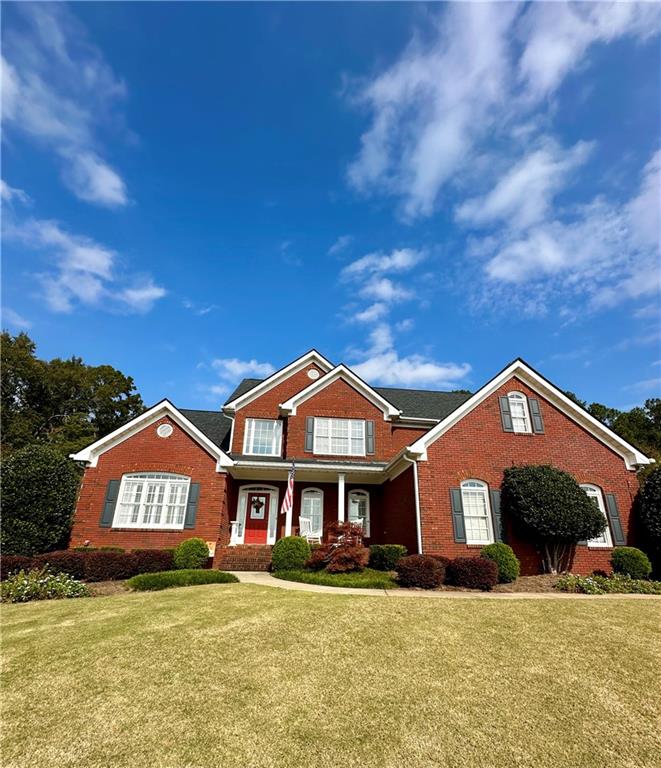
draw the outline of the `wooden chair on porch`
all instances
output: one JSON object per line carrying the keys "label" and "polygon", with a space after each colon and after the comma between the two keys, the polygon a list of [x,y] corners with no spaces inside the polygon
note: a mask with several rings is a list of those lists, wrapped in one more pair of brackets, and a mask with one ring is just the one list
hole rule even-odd
{"label": "wooden chair on porch", "polygon": [[314,533],[312,529],[312,523],[311,518],[299,517],[299,535],[307,540],[311,544],[316,543],[321,545],[321,537],[320,533]]}

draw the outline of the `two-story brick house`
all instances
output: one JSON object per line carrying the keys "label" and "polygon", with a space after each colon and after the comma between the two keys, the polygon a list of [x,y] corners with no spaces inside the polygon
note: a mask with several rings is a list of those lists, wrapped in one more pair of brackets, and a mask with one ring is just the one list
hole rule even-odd
{"label": "two-story brick house", "polygon": [[[400,543],[410,551],[454,556],[476,553],[485,544],[505,538],[520,556],[524,573],[539,572],[541,558],[530,543],[517,537],[500,513],[500,487],[506,466],[548,463],[570,472],[604,513],[609,526],[601,537],[577,547],[573,568],[577,573],[609,568],[610,549],[628,541],[630,508],[638,486],[635,469],[652,461],[589,414],[523,361],[515,360],[474,394],[371,387],[344,365],[334,366],[314,349],[264,380],[244,379],[220,411],[179,410],[166,399],[121,428],[71,457],[86,466],[73,526],[71,546],[170,547],[193,535],[208,541],[216,566],[254,568],[268,564],[270,547],[278,538],[298,532],[300,517],[310,521],[311,532],[321,535],[332,520],[356,520],[362,523],[367,543]],[[290,514],[281,514],[281,504],[292,462],[295,466],[294,503]]]}

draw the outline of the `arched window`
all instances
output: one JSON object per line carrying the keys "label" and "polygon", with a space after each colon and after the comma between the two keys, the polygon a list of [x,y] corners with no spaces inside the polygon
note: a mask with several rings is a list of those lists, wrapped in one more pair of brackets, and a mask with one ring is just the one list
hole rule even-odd
{"label": "arched window", "polygon": [[519,392],[510,392],[507,396],[509,403],[513,429],[514,433],[531,433],[531,423],[527,400],[526,396]]}
{"label": "arched window", "polygon": [[183,529],[190,484],[190,477],[173,474],[154,472],[126,474],[122,478],[113,524],[117,528],[168,529]]}
{"label": "arched window", "polygon": [[348,522],[361,523],[363,527],[364,535],[370,537],[370,500],[369,493],[361,489],[350,491],[348,495]]}
{"label": "arched window", "polygon": [[612,547],[612,541],[603,496],[601,489],[597,486],[589,484],[582,484],[581,486],[592,502],[596,505],[603,515],[606,520],[607,524],[603,533],[593,539],[587,540],[588,547]]}
{"label": "arched window", "polygon": [[493,529],[487,484],[478,480],[466,480],[461,483],[461,494],[466,533],[466,543],[471,544],[488,544],[494,542]]}
{"label": "arched window", "polygon": [[323,491],[317,488],[307,488],[303,490],[301,500],[301,509],[300,516],[311,520],[311,535],[315,537],[317,536],[321,537],[323,533]]}

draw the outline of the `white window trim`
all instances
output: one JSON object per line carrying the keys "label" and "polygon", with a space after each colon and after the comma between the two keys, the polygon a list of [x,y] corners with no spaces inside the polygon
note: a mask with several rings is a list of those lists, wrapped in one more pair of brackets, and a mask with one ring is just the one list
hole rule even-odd
{"label": "white window trim", "polygon": [[[491,505],[488,485],[483,481],[476,479],[467,479],[462,482],[460,486],[461,490],[463,515],[466,534],[466,543],[470,545],[487,545],[495,542],[494,536]],[[464,499],[464,490],[477,491],[481,491],[484,495],[486,511],[487,531],[487,540],[482,540],[469,538],[468,526],[466,523],[466,505]]]}
{"label": "white window trim", "polygon": [[244,543],[245,535],[245,528],[248,494],[252,492],[257,492],[261,491],[270,495],[268,524],[267,527],[267,544],[271,545],[275,543],[277,535],[277,526],[278,504],[279,491],[277,487],[261,484],[252,484],[240,486],[237,504],[237,511],[235,520],[231,522],[231,534],[230,547]]}
{"label": "white window trim", "polygon": [[312,535],[314,536],[318,535],[321,537],[323,536],[324,522],[324,493],[322,489],[315,487],[306,487],[302,492],[301,496],[300,513],[300,517],[303,517],[311,519],[310,515],[306,513],[304,508],[305,498],[308,495],[316,495],[320,496],[321,502],[321,525],[318,530],[312,529]]}
{"label": "white window trim", "polygon": [[[361,419],[356,419],[328,417],[314,417],[314,429],[313,452],[316,455],[363,457],[367,455],[366,450],[366,421]],[[323,451],[318,449],[318,440],[319,438],[317,426],[319,421],[338,422],[345,422],[349,423],[348,444],[349,451],[346,453],[339,453],[330,451]],[[362,424],[362,452],[352,452],[351,447],[352,440],[351,431],[351,423],[358,423]],[[332,438],[329,438],[329,448],[332,447]]]}
{"label": "white window trim", "polygon": [[351,522],[351,504],[352,496],[357,495],[364,495],[366,499],[366,514],[363,523],[363,531],[366,538],[370,538],[371,516],[371,502],[369,490],[361,489],[353,489],[347,493],[347,521]]}
{"label": "white window trim", "polygon": [[[277,419],[255,418],[247,418],[244,427],[244,436],[243,455],[273,456],[281,456],[282,442],[282,421]],[[272,440],[271,453],[258,453],[253,450],[250,450],[253,436],[254,436],[254,426],[256,422],[266,422],[270,424],[275,424]]]}
{"label": "white window trim", "polygon": [[[522,393],[518,391],[512,391],[507,394],[508,401],[510,405],[510,415],[512,419],[513,431],[518,434],[528,434],[532,433],[532,426],[527,397]],[[514,418],[512,414],[512,402],[520,403],[523,407],[525,423],[525,429],[517,429],[514,425]]]}
{"label": "white window trim", "polygon": [[[183,530],[185,524],[186,510],[189,496],[191,477],[170,473],[158,472],[136,472],[123,475],[121,481],[111,528],[128,529],[155,530]],[[170,484],[186,484],[186,493],[183,501],[184,513],[181,524],[168,524],[161,522],[157,524],[151,523],[146,524],[142,522],[146,500],[146,495],[144,491],[144,487],[151,480],[165,481],[166,487],[164,494],[161,515],[161,519],[165,520],[168,494]],[[136,480],[143,480],[143,490],[139,503],[138,518],[136,522],[120,522],[121,509],[123,504],[122,500],[127,483]]]}
{"label": "white window trim", "polygon": [[603,492],[600,487],[592,484],[581,484],[581,487],[586,493],[590,499],[596,499],[598,508],[602,513],[606,521],[606,527],[603,534],[606,542],[602,542],[595,539],[591,539],[587,541],[587,547],[596,549],[601,548],[605,549],[613,547],[610,525],[604,502]]}

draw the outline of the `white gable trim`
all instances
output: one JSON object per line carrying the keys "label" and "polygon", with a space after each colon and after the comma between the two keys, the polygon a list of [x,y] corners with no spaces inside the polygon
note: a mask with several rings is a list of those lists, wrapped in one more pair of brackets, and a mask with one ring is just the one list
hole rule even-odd
{"label": "white gable trim", "polygon": [[552,404],[597,439],[623,458],[627,469],[634,470],[637,466],[651,464],[655,461],[649,458],[575,403],[560,390],[520,359],[514,361],[458,408],[410,446],[409,451],[418,454],[421,460],[427,460],[426,450],[432,444],[505,383],[515,377],[526,384],[534,391]]}
{"label": "white gable trim", "polygon": [[205,435],[171,403],[167,400],[163,400],[126,424],[78,452],[69,456],[74,460],[84,462],[90,467],[96,467],[99,456],[140,431],[156,422],[164,416],[168,416],[182,429],[201,445],[217,462],[217,470],[224,472],[226,467],[234,465],[233,460]]}
{"label": "white gable trim", "polygon": [[345,381],[370,402],[382,411],[384,415],[384,420],[391,420],[400,416],[401,411],[380,395],[360,378],[344,364],[340,364],[330,372],[284,402],[280,404],[280,411],[285,415],[296,415],[298,405],[303,403],[331,384],[341,379]]}
{"label": "white gable trim", "polygon": [[297,373],[309,365],[314,364],[320,368],[326,373],[333,369],[333,364],[314,349],[298,358],[288,365],[271,375],[246,393],[236,398],[223,406],[223,411],[233,413],[284,381],[289,377]]}

